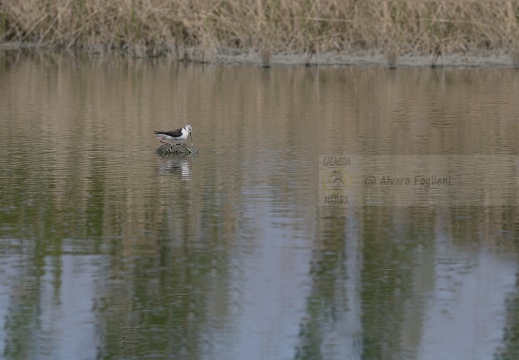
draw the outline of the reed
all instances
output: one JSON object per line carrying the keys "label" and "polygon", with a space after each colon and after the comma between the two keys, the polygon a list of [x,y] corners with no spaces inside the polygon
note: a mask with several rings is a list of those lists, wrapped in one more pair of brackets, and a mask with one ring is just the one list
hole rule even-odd
{"label": "reed", "polygon": [[[213,53],[226,49],[239,49],[245,51],[258,51],[265,65],[269,64],[271,55],[278,53],[307,53],[308,61],[319,52],[358,50],[378,50],[383,52],[389,42],[402,54],[434,54],[438,43],[442,43],[442,54],[482,50],[509,50],[512,39],[519,39],[519,1],[451,1],[327,0],[125,0],[28,0],[0,1],[0,42],[16,42],[84,49],[118,49],[141,56],[156,56],[171,54],[181,59],[192,57],[206,59]],[[200,52],[194,54],[186,49],[198,48]],[[267,48],[258,45],[268,44]]]}
{"label": "reed", "polygon": [[398,57],[398,49],[394,47],[390,47],[386,52],[386,59],[388,64],[388,68],[391,69],[395,69]]}

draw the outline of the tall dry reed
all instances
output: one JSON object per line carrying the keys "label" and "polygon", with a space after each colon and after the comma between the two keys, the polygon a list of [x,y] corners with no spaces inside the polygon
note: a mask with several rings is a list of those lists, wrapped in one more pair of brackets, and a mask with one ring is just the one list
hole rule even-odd
{"label": "tall dry reed", "polygon": [[418,54],[433,53],[440,42],[444,53],[462,52],[481,49],[496,50],[517,48],[519,3],[515,1],[443,1],[327,0],[94,0],[0,0],[0,41],[15,41],[57,46],[96,49],[125,49],[139,55],[159,55],[165,51],[172,51],[180,57],[187,56],[185,49],[196,48],[209,52],[230,48],[277,53],[284,52],[322,52],[358,49],[378,49],[382,51],[397,48],[401,54],[411,53]]}

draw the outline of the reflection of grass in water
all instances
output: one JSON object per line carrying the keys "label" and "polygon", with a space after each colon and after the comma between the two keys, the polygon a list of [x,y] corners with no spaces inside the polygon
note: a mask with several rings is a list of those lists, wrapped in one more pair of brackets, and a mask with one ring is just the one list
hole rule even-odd
{"label": "reflection of grass in water", "polygon": [[[360,2],[352,0],[324,0],[317,2],[302,1],[258,0],[237,1],[233,0],[200,0],[195,4],[187,0],[130,1],[62,0],[48,1],[21,0],[2,3],[0,10],[0,41],[19,41],[91,49],[122,49],[134,54],[136,48],[150,57],[173,52],[180,58],[184,58],[186,48],[197,47],[210,54],[220,48],[254,49],[259,44],[268,44],[273,54],[288,51],[303,53],[314,42],[320,52],[355,49],[383,49],[389,39],[404,53],[429,54],[441,38],[446,53],[485,50],[505,49],[519,34],[518,17],[519,3],[509,2],[504,6],[499,2],[432,2],[367,0]],[[270,56],[259,48],[264,65],[268,65]]]}
{"label": "reflection of grass in water", "polygon": [[519,69],[519,48],[514,48],[511,52],[510,57],[511,55],[512,64],[514,68]]}
{"label": "reflection of grass in water", "polygon": [[514,291],[506,301],[506,323],[503,330],[503,344],[501,348],[497,349],[493,359],[500,360],[510,360],[518,358],[519,350],[519,275],[515,274],[516,282]]}

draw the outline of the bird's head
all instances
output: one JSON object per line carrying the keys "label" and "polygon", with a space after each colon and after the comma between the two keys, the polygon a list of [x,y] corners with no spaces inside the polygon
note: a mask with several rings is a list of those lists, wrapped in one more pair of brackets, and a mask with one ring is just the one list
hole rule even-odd
{"label": "bird's head", "polygon": [[188,131],[190,138],[191,136],[191,140],[193,143],[192,133],[191,135],[192,127],[189,125],[187,125],[183,128],[186,129]]}

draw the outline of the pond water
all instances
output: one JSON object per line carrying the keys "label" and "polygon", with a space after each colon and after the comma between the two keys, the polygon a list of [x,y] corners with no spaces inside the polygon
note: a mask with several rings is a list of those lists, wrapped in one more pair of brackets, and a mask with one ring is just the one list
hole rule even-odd
{"label": "pond water", "polygon": [[[507,193],[508,206],[457,206],[412,206],[321,206],[320,201],[320,155],[377,157],[382,155],[465,156],[513,156],[519,152],[519,72],[505,68],[400,68],[393,71],[378,67],[272,67],[187,64],[122,58],[2,52],[0,56],[0,355],[6,359],[507,359],[519,358],[519,287],[518,275],[519,213],[515,193]],[[190,123],[198,156],[160,158],[153,130],[170,130]],[[484,168],[480,180],[490,182],[499,176]]]}

